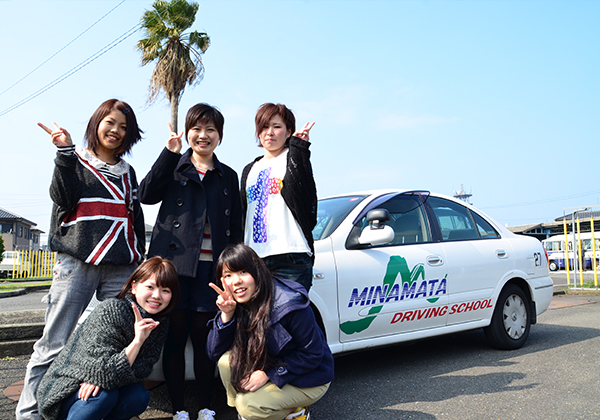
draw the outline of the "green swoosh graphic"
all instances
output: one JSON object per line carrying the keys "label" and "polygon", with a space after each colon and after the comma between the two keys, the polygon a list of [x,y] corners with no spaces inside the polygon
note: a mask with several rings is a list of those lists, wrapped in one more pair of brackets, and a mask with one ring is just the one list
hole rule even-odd
{"label": "green swoosh graphic", "polygon": [[[396,256],[391,256],[387,266],[386,273],[383,280],[383,287],[388,286],[386,294],[386,299],[391,291],[397,277],[399,273],[402,280],[402,284],[406,283],[410,286],[420,277],[425,279],[424,264],[418,264],[410,271],[404,257]],[[379,305],[371,308],[368,313],[368,316],[359,320],[349,321],[340,324],[340,328],[345,334],[349,335],[366,330],[374,320],[382,309],[384,305]],[[434,298],[434,301],[439,298]]]}

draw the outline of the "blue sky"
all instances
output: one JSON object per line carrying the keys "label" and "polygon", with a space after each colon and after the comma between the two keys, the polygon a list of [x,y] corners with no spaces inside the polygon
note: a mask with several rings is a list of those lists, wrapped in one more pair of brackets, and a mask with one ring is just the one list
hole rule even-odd
{"label": "blue sky", "polygon": [[[193,29],[208,32],[212,44],[203,57],[206,73],[201,85],[185,91],[179,113],[180,128],[188,108],[199,101],[219,106],[226,118],[223,142],[215,153],[238,172],[261,151],[256,146],[253,121],[256,110],[263,102],[283,102],[295,112],[299,127],[308,120],[317,122],[311,133],[313,168],[320,197],[373,188],[424,189],[449,195],[463,186],[473,194],[472,203],[502,224],[517,225],[549,221],[563,214],[565,207],[600,206],[600,190],[594,174],[598,165],[600,38],[597,31],[600,1],[456,1],[450,0],[392,1],[291,0],[269,1],[202,1]],[[141,181],[162,149],[168,136],[169,107],[166,99],[146,107],[147,92],[152,66],[141,67],[135,44],[143,35],[137,32],[66,79],[21,106],[0,116],[2,147],[0,206],[37,223],[39,228],[48,232],[51,208],[48,192],[56,149],[36,123],[50,124],[54,121],[68,129],[79,145],[89,118],[100,103],[115,96],[133,106],[145,136],[128,159]],[[0,1],[2,51],[0,77],[0,114],[81,64],[135,26],[152,1]],[[158,207],[145,207],[146,223],[153,224]],[[47,62],[15,86],[11,86],[43,63]]]}

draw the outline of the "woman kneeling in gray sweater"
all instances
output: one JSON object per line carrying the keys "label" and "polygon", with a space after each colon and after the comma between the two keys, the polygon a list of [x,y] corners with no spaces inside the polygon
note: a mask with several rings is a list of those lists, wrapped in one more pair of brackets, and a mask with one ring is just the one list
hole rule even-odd
{"label": "woman kneeling in gray sweater", "polygon": [[78,329],[72,335],[43,378],[36,394],[41,415],[47,420],[62,420],[129,419],[144,412],[149,402],[149,393],[140,382],[150,374],[153,366],[158,360],[165,341],[168,325],[166,315],[177,303],[179,291],[178,275],[175,268],[171,262],[160,257],[153,257],[141,264],[133,273],[117,297],[101,302]]}

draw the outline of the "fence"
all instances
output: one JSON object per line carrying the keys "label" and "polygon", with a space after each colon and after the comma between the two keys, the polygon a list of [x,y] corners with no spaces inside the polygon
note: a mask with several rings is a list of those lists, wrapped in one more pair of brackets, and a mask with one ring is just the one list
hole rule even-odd
{"label": "fence", "polygon": [[[568,245],[565,250],[566,256],[566,262],[567,284],[571,286],[570,268],[572,268],[575,274],[575,279],[574,284],[577,288],[577,272],[579,276],[581,287],[584,287],[583,271],[585,262],[585,256],[586,252],[582,244],[582,235],[579,214],[582,211],[592,210],[592,206],[572,212],[571,219],[572,226],[571,231],[574,238],[576,234],[577,254],[579,259],[575,261],[574,266],[569,267]],[[590,225],[591,237],[589,241],[589,247],[592,254],[590,255],[591,265],[594,275],[594,286],[598,288],[598,261],[597,252],[599,245],[596,238],[596,234],[594,228],[594,220],[593,213],[590,213]],[[568,243],[568,230],[566,218],[563,218],[563,227],[565,243]]]}
{"label": "fence", "polygon": [[51,278],[53,268],[56,258],[56,252],[27,250],[22,250],[9,253],[5,253],[2,263],[2,273],[6,276],[16,279],[21,278]]}

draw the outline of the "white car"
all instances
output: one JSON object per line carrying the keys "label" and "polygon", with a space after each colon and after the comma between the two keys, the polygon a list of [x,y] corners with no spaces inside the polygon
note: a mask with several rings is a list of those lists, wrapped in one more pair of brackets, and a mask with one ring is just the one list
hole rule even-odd
{"label": "white car", "polygon": [[315,257],[313,285],[310,295],[316,317],[324,331],[332,352],[338,353],[481,328],[494,348],[515,349],[523,345],[538,315],[547,310],[553,296],[553,283],[549,276],[548,262],[541,242],[534,238],[515,235],[465,202],[425,191],[394,191],[386,190],[342,195],[318,200],[318,223],[313,232],[315,243]]}
{"label": "white car", "polygon": [[31,271],[31,263],[27,261],[22,262],[20,252],[16,251],[6,251],[2,253],[2,260],[0,263],[0,278],[14,277],[15,272],[17,272],[20,278],[26,278]]}

